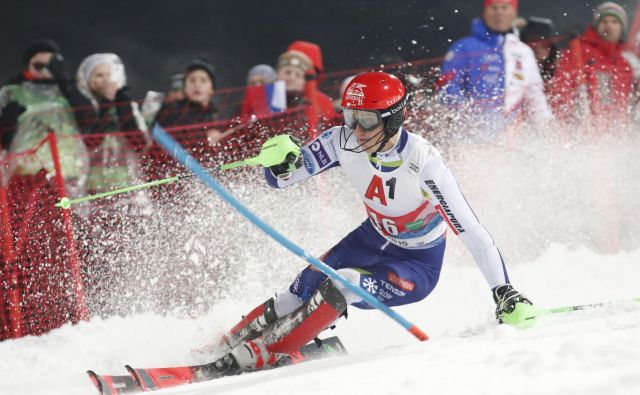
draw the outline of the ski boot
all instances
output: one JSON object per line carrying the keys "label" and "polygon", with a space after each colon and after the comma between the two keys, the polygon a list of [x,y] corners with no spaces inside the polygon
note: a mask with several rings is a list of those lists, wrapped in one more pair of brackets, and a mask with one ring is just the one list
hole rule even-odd
{"label": "ski boot", "polygon": [[531,301],[522,294],[517,291],[510,284],[506,284],[493,289],[493,297],[496,304],[496,317],[499,323],[503,323],[515,326],[524,326],[528,324],[532,324],[538,314],[538,309],[534,307]]}
{"label": "ski boot", "polygon": [[[263,310],[259,307],[252,312],[253,318],[247,316],[243,321],[245,326],[236,326],[236,331],[228,339],[232,341],[240,339],[240,335],[246,337],[218,361],[224,369],[228,366],[235,366],[241,372],[257,370],[278,366],[278,362],[294,354],[308,343],[314,340],[318,334],[327,328],[346,311],[347,304],[343,295],[334,285],[331,280],[327,279],[321,285],[318,290],[299,307],[289,314],[278,319],[266,326],[262,325],[263,320],[270,307],[267,302]],[[260,331],[262,336],[251,338]],[[255,314],[258,310],[263,312]]]}
{"label": "ski boot", "polygon": [[223,336],[220,344],[227,352],[232,350],[245,341],[249,341],[257,338],[262,335],[263,331],[275,323],[278,318],[275,312],[274,299],[270,297],[267,301],[253,309],[248,315],[244,316],[242,320],[231,329],[229,333]]}

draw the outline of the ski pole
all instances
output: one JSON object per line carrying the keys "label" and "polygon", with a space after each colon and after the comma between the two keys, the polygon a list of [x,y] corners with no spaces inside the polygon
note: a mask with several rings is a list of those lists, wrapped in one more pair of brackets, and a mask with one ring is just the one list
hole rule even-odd
{"label": "ski pole", "polygon": [[[359,296],[371,306],[381,311],[402,326],[421,341],[429,340],[427,334],[390,308],[379,301],[374,296],[357,285],[350,282],[329,266],[291,241],[271,227],[240,202],[220,184],[176,141],[161,127],[157,123],[152,132],[153,138],[169,153],[208,186],[241,214],[268,235],[294,254],[299,256],[331,278],[341,283]],[[263,148],[272,149],[267,145],[274,140],[270,139],[263,146]],[[286,158],[288,152],[279,152],[280,156]],[[271,155],[268,152],[265,156]]]}
{"label": "ski pole", "polygon": [[[242,160],[220,165],[207,169],[209,171],[227,170],[243,166],[253,166],[260,165],[267,167],[279,164],[286,160],[289,153],[293,150],[296,154],[300,154],[300,148],[296,145],[285,135],[281,135],[268,140],[262,145],[260,155]],[[175,182],[195,176],[193,174],[175,176],[114,190],[72,199],[64,197],[54,206],[64,209],[69,209],[71,205],[131,192],[156,186]]]}
{"label": "ski pole", "polygon": [[[144,189],[152,187],[171,183],[188,178],[193,177],[193,173],[189,175],[180,175],[152,181],[137,185],[125,187],[105,192],[95,194],[72,199],[64,197],[54,206],[64,209],[69,209],[72,205],[94,200]],[[246,160],[216,166],[212,168],[208,171],[225,170],[245,165],[246,165]]]}

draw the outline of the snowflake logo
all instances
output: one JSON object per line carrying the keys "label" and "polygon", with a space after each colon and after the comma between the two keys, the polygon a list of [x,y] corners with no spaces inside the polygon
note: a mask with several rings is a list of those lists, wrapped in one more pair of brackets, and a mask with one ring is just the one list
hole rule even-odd
{"label": "snowflake logo", "polygon": [[363,286],[369,293],[374,294],[376,293],[378,288],[377,281],[370,278],[365,278],[362,283]]}

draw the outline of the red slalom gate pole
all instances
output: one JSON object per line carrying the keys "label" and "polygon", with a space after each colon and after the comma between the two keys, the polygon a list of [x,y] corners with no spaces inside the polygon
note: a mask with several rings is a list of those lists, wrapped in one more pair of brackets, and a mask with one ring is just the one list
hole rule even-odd
{"label": "red slalom gate pole", "polygon": [[[72,224],[70,210],[61,210],[62,217],[65,230],[67,247],[69,252],[70,268],[74,284],[76,300],[76,317],[80,320],[88,320],[88,311],[86,303],[83,282],[79,265],[78,255],[73,234],[73,226]],[[57,147],[57,137],[54,131],[50,130],[48,133],[48,140],[56,174],[55,177],[58,191],[59,199],[67,196],[65,185],[60,163],[59,153]]]}
{"label": "red slalom gate pole", "polygon": [[[8,334],[7,338],[20,338],[23,334],[23,326],[22,322],[23,318],[21,306],[21,299],[20,292],[18,288],[18,270],[15,264],[15,250],[13,245],[11,219],[7,188],[3,179],[0,187],[0,223],[3,255],[5,259],[5,268],[7,288],[4,292],[6,297],[8,310],[7,314],[3,314],[3,318],[2,323],[4,332]],[[6,183],[8,186],[8,179]]]}

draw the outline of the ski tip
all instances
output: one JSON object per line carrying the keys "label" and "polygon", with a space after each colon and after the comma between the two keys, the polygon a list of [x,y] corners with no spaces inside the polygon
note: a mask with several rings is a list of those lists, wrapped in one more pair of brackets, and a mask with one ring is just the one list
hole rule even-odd
{"label": "ski tip", "polygon": [[125,365],[125,368],[134,380],[138,386],[139,387],[144,389],[144,388],[137,373],[134,368],[133,368],[129,365]]}
{"label": "ski tip", "polygon": [[93,383],[94,385],[100,393],[100,394],[104,394],[104,393],[101,381],[99,377],[96,373],[91,370],[87,370],[86,372],[89,377]]}

